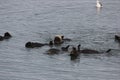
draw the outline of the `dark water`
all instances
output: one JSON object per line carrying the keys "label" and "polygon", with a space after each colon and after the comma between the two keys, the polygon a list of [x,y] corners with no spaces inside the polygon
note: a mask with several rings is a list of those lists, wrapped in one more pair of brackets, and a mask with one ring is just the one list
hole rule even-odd
{"label": "dark water", "polygon": [[[95,8],[96,0],[0,0],[0,34],[3,35],[6,31],[10,32],[13,36],[11,39],[0,42],[0,80],[120,80],[120,45],[114,41],[114,34],[120,34],[120,0],[102,0],[103,7],[100,11]],[[104,51],[110,48],[113,49],[109,56],[105,54],[97,55],[81,55],[80,61],[76,62],[70,60],[68,53],[57,55],[51,56],[43,54],[50,47],[45,47],[34,49],[26,49],[24,46],[27,41],[43,42],[47,42],[52,39],[57,34],[61,34],[67,37],[72,39],[72,41],[61,45],[64,46],[68,44],[75,45],[81,44],[83,48],[88,48],[95,49],[100,51]]]}

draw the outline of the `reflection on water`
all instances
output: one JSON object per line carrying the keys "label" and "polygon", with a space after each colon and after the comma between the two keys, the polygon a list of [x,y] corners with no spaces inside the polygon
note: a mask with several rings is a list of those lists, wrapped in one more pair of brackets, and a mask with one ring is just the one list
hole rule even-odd
{"label": "reflection on water", "polygon": [[97,14],[101,14],[100,13],[102,9],[103,8],[99,7],[95,9],[97,9]]}

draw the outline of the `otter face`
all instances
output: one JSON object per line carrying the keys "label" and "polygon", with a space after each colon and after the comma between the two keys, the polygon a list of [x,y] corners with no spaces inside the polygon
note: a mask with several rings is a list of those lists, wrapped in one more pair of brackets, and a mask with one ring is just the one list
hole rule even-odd
{"label": "otter face", "polygon": [[61,44],[63,40],[62,41],[62,36],[60,35],[56,35],[54,39],[54,43],[57,44]]}

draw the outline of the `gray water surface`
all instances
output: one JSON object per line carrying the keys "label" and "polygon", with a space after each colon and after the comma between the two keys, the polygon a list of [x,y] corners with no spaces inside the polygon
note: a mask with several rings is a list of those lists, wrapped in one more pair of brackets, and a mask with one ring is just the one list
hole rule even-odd
{"label": "gray water surface", "polygon": [[[95,7],[96,3],[96,0],[0,0],[0,35],[2,35],[6,32],[10,32],[13,37],[8,40],[0,41],[0,80],[120,80],[120,44],[114,41],[114,35],[116,34],[120,35],[120,0],[101,0],[102,4],[103,4],[103,8],[99,10]],[[97,50],[101,51],[105,51],[110,48],[113,49],[109,56],[105,54],[95,55],[81,55],[80,60],[76,62],[70,60],[69,53],[59,54],[61,55],[55,55],[51,56],[44,54],[50,47],[46,46],[42,47],[43,48],[28,49],[24,47],[26,42],[31,41],[45,43],[47,43],[54,38],[56,34],[61,34],[68,38],[70,38],[73,40],[71,42],[67,42],[60,46],[65,46],[69,44],[76,46],[81,43],[82,48],[88,48]],[[61,47],[56,47],[59,48]]]}

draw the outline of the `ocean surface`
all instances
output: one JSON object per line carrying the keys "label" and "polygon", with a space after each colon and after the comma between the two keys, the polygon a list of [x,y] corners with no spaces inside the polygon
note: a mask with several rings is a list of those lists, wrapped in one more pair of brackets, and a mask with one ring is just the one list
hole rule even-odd
{"label": "ocean surface", "polygon": [[[120,44],[114,40],[114,35],[120,35],[120,0],[101,0],[104,8],[98,9],[95,7],[96,3],[96,0],[0,0],[0,35],[4,35],[5,32],[10,32],[13,37],[8,40],[0,41],[0,80],[120,80]],[[51,47],[47,46],[43,46],[45,47],[31,49],[25,48],[25,43],[29,41],[43,43],[47,43],[51,40],[53,40],[54,36],[59,34],[62,35],[73,40],[70,42],[66,42],[60,46],[53,47],[60,49],[62,46],[71,45],[76,46],[81,43],[81,48],[88,48],[97,50],[102,52],[104,54],[87,55],[81,54],[80,59],[74,61],[70,60],[69,52],[62,52],[62,54],[56,55],[52,55],[52,56],[44,54]],[[108,49],[112,49],[110,53],[104,53]]]}

